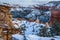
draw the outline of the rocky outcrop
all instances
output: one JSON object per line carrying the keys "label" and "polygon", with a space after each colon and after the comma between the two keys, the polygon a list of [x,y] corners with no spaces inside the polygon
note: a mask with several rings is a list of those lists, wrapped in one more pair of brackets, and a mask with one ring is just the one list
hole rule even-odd
{"label": "rocky outcrop", "polygon": [[[9,11],[10,11],[11,8],[10,6],[6,6],[6,5],[0,5],[0,27],[1,29],[0,30],[1,33],[0,34],[2,36],[3,35],[3,40],[7,40],[8,39],[8,40],[11,40],[11,34],[10,34],[12,31],[11,30],[13,28],[13,23],[12,23],[12,16]],[[9,36],[7,37],[7,36]],[[6,32],[5,32],[6,31]],[[8,32],[8,33],[7,32]],[[8,35],[7,35],[8,34]]]}

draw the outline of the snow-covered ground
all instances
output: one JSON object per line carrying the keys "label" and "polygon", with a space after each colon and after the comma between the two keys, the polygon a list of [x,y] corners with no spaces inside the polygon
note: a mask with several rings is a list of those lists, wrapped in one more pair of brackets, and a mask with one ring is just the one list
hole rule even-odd
{"label": "snow-covered ground", "polygon": [[[45,24],[41,24],[34,22],[30,22],[26,20],[24,20],[20,21],[16,19],[13,21],[15,28],[19,29],[18,28],[25,28],[25,35],[28,40],[46,40],[44,39],[48,40],[49,39],[50,40],[52,38],[47,37],[49,38],[45,37],[44,38],[42,37],[37,36],[38,32],[39,34],[39,29],[41,29],[41,26],[45,27],[46,25]],[[13,34],[12,36],[13,40],[23,40],[24,39],[23,35],[17,34]],[[24,26],[25,26],[26,27],[24,27]]]}
{"label": "snow-covered ground", "polygon": [[[21,28],[22,27],[23,29],[25,24],[25,30],[26,28],[25,32],[25,36],[27,40],[52,40],[50,39],[60,40],[60,36],[50,37],[41,37],[37,35],[39,33],[39,29],[41,29],[40,26],[45,26],[43,27],[47,26],[45,24],[41,24],[34,22],[30,22],[26,20],[24,20],[20,21],[16,19],[12,22],[14,23],[18,23],[13,25],[16,27],[14,28]],[[20,35],[18,32],[17,34],[13,34],[12,36],[12,40],[24,40],[24,35]],[[48,29],[48,31],[49,31],[49,30]]]}
{"label": "snow-covered ground", "polygon": [[[60,40],[60,36],[55,36],[55,38],[51,37],[40,37],[36,35],[26,35],[26,39],[29,40],[52,40],[50,39]],[[12,39],[15,40],[24,40],[24,39],[23,35],[18,34],[14,34],[13,36],[12,34]]]}
{"label": "snow-covered ground", "polygon": [[30,34],[38,34],[39,33],[39,29],[42,29],[39,27],[44,26],[45,27],[47,25],[43,24],[40,24],[35,22],[31,22],[24,20],[26,21],[22,20],[23,21],[15,20],[17,21],[13,21],[13,23],[17,23],[19,25],[14,24],[15,28],[24,28],[25,25],[26,27],[25,26],[26,31],[25,29],[25,34],[29,35]]}

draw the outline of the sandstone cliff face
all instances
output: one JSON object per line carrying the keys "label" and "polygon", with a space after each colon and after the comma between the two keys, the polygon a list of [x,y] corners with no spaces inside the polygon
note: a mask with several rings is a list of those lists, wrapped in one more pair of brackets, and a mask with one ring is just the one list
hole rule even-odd
{"label": "sandstone cliff face", "polygon": [[9,11],[10,11],[10,9],[11,7],[3,5],[0,5],[0,24],[4,24],[2,25],[6,24],[10,27],[12,27],[12,16]]}
{"label": "sandstone cliff face", "polygon": [[[11,12],[9,12],[11,7],[3,5],[0,5],[0,36],[4,35],[3,36],[3,40],[8,40],[6,39],[11,40],[11,34],[12,30],[11,30],[13,27],[12,19],[12,15],[9,13]],[[7,32],[3,32],[6,31],[8,31],[8,33]],[[7,33],[8,34],[8,38],[7,35]],[[6,30],[7,29],[9,30]]]}

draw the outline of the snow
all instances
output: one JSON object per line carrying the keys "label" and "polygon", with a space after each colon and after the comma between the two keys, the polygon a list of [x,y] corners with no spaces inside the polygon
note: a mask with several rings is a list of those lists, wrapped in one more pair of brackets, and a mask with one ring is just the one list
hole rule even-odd
{"label": "snow", "polygon": [[14,34],[13,36],[12,34],[12,40],[22,40],[23,38],[23,36],[18,34]]}
{"label": "snow", "polygon": [[41,14],[39,10],[35,9],[31,12],[31,14],[40,15]]}
{"label": "snow", "polygon": [[40,15],[41,15],[41,11],[40,11],[36,9],[34,9],[31,13],[26,16],[25,17],[29,19],[30,18],[32,17],[33,20],[36,20],[38,18],[35,16]]}
{"label": "snow", "polygon": [[58,6],[57,4],[57,9],[60,9],[60,3]]}
{"label": "snow", "polygon": [[45,13],[44,16],[42,14],[39,18],[39,20],[45,22],[45,23],[50,21],[51,13],[51,11],[45,11],[47,12],[43,12]]}
{"label": "snow", "polygon": [[51,16],[51,11],[47,11],[43,13],[46,13],[47,16]]}
{"label": "snow", "polygon": [[[35,22],[31,22],[24,20],[20,21],[16,20],[18,21],[13,21],[13,25],[14,23],[15,28],[19,28],[24,27],[24,23],[26,27],[25,30],[26,28],[25,34],[29,35],[30,34],[38,34],[39,33],[39,29],[41,29],[40,26],[47,26],[44,24],[40,24]],[[16,24],[15,25],[15,23],[16,23]]]}
{"label": "snow", "polygon": [[[26,39],[29,40],[52,40],[50,39],[60,40],[60,36],[56,36],[56,38],[52,37],[42,37],[35,35],[26,35]],[[18,34],[14,34],[13,36],[12,34],[12,39],[15,40],[23,40],[24,39],[23,35]]]}
{"label": "snow", "polygon": [[[17,20],[17,19],[15,19],[13,21],[14,26],[17,30],[18,28],[25,28],[25,35],[28,40],[51,40],[52,38],[56,40],[59,40],[60,38],[59,37],[53,38],[53,37],[40,37],[40,36],[37,36],[37,34],[40,32],[41,26],[46,27],[46,24],[40,24],[35,22],[30,22],[26,20]],[[24,40],[24,36],[19,34],[13,34],[12,37],[13,40]],[[25,17],[30,18],[30,17],[35,18],[35,15],[40,15],[40,12],[37,10],[35,11],[34,9],[31,13],[31,14],[29,14]],[[47,15],[50,16],[51,13],[50,11],[45,12],[46,14]],[[50,29],[48,29],[48,32],[50,31]],[[26,27],[24,27],[25,25]],[[38,14],[37,13],[38,12]],[[36,12],[37,11],[37,12]],[[41,19],[41,18],[40,18]],[[23,32],[23,31],[22,31]]]}
{"label": "snow", "polygon": [[[14,24],[15,28],[19,29],[18,28],[21,28],[22,27],[24,28],[24,23],[26,27],[25,29],[27,30],[25,31],[25,35],[28,40],[51,40],[51,39],[60,40],[60,36],[55,36],[55,38],[52,37],[41,37],[36,35],[37,34],[39,33],[39,29],[41,29],[40,26],[44,26],[45,27],[46,25],[45,24],[40,24],[35,22],[30,22],[26,20],[22,20],[23,21],[15,20],[13,21],[13,23],[17,23],[17,24]],[[13,34],[12,37],[13,40],[23,40],[24,38],[23,35],[20,35],[20,34]],[[48,29],[48,31],[51,31]],[[18,24],[18,25],[17,25]],[[34,31],[33,31],[34,30]]]}
{"label": "snow", "polygon": [[49,4],[45,4],[44,6],[48,6],[51,7],[56,6],[52,3],[47,3]]}
{"label": "snow", "polygon": [[29,40],[39,40],[41,38],[39,36],[35,35],[29,35],[27,36],[31,39]]}
{"label": "snow", "polygon": [[[26,35],[26,39],[31,40],[39,40],[40,38],[36,35]],[[23,40],[24,39],[23,35],[18,34],[14,34],[13,36],[12,34],[13,40],[17,39],[19,40]],[[18,36],[18,37],[17,38],[17,36]],[[16,39],[14,39],[14,38],[15,38]]]}
{"label": "snow", "polygon": [[12,7],[10,11],[14,11],[14,9]]}

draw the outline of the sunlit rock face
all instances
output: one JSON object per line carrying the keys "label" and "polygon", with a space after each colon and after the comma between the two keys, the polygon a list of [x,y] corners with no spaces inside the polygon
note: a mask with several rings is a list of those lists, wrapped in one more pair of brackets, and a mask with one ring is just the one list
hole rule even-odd
{"label": "sunlit rock face", "polygon": [[[2,37],[3,38],[3,40],[7,40],[6,35],[4,33],[7,33],[3,31],[8,31],[3,29],[11,29],[13,27],[13,24],[12,24],[12,16],[9,11],[10,10],[10,6],[6,6],[6,5],[0,5],[0,37]],[[8,40],[11,38],[11,36],[7,38],[10,38]],[[2,35],[3,33],[4,35]],[[3,37],[2,37],[3,36]]]}
{"label": "sunlit rock face", "polygon": [[0,6],[0,20],[3,21],[7,21],[6,18],[8,16],[12,17],[10,15],[9,9],[10,11],[10,7],[9,6],[1,5]]}
{"label": "sunlit rock face", "polygon": [[3,12],[0,12],[0,20],[3,20],[5,16]]}

